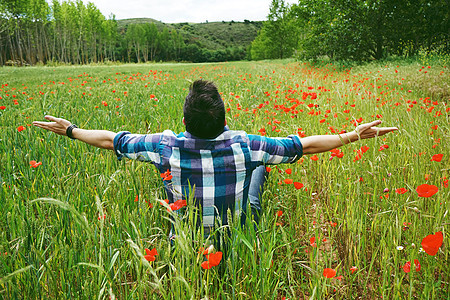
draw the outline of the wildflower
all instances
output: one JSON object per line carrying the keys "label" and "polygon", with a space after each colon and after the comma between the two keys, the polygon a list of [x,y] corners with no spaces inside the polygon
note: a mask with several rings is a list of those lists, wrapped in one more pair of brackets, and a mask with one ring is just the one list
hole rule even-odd
{"label": "wildflower", "polygon": [[158,255],[156,248],[154,248],[151,250],[150,250],[146,248],[145,249],[146,255],[143,257],[148,261],[155,261],[155,256]]}
{"label": "wildflower", "polygon": [[302,188],[304,185],[302,183],[298,182],[294,182],[294,184],[293,182],[294,186],[297,190]]}
{"label": "wildflower", "polygon": [[380,146],[380,147],[378,151],[382,151],[389,148],[389,146],[387,145],[384,145]]}
{"label": "wildflower", "polygon": [[207,261],[202,262],[201,267],[204,269],[210,269],[215,266],[217,266],[220,262],[222,258],[223,253],[219,251],[215,253],[211,253],[207,255],[206,254]]}
{"label": "wildflower", "polygon": [[312,247],[316,247],[317,246],[315,242],[316,240],[316,238],[315,237],[311,237],[310,240],[310,244]]}
{"label": "wildflower", "polygon": [[316,161],[319,159],[316,155],[312,155],[314,156],[310,157],[311,160]]}
{"label": "wildflower", "polygon": [[187,205],[187,204],[186,200],[178,200],[173,203],[169,204],[170,209],[173,211],[174,211],[178,210]]}
{"label": "wildflower", "polygon": [[398,246],[395,248],[399,251],[403,250],[405,248],[402,246]]}
{"label": "wildflower", "polygon": [[336,271],[333,269],[329,268],[325,268],[323,272],[323,276],[327,278],[332,278],[336,276]]}
{"label": "wildflower", "polygon": [[287,184],[292,184],[293,182],[293,180],[291,179],[284,179],[284,182]]}
{"label": "wildflower", "polygon": [[405,194],[408,190],[405,188],[399,188],[395,190],[396,193],[401,194]]}
{"label": "wildflower", "polygon": [[280,210],[276,213],[277,217],[281,217],[283,215],[283,211],[281,210]]}
{"label": "wildflower", "polygon": [[389,188],[386,188],[382,191],[385,193],[389,192]]}
{"label": "wildflower", "polygon": [[20,126],[18,127],[17,128],[18,132],[20,132],[26,129],[25,128],[24,126]]}
{"label": "wildflower", "polygon": [[437,193],[438,191],[438,187],[434,185],[422,184],[416,188],[416,192],[417,192],[419,197],[430,197]]}
{"label": "wildflower", "polygon": [[165,171],[167,172],[161,173],[161,178],[163,178],[163,181],[169,181],[174,177],[171,174],[170,170]]}
{"label": "wildflower", "polygon": [[266,172],[270,172],[272,169],[270,167],[266,167]]}
{"label": "wildflower", "polygon": [[36,168],[40,165],[42,165],[42,162],[37,162],[33,160],[28,163],[30,163],[30,167],[35,168]]}
{"label": "wildflower", "polygon": [[136,195],[134,202],[138,202],[139,198],[139,195]]}
{"label": "wildflower", "polygon": [[[403,267],[402,267],[405,273],[409,273],[411,269],[411,263],[409,260],[408,263],[407,261]],[[414,259],[415,270],[418,272],[419,270],[420,272],[421,266],[418,260],[416,259]]]}
{"label": "wildflower", "polygon": [[352,266],[350,269],[352,275],[355,271],[357,271],[358,270],[356,266]]}
{"label": "wildflower", "polygon": [[433,234],[429,235],[424,238],[421,243],[421,245],[426,253],[432,256],[436,255],[440,247],[442,246],[443,242],[443,233],[440,231]]}
{"label": "wildflower", "polygon": [[430,161],[442,162],[441,161],[443,157],[443,154],[437,154],[433,155]]}
{"label": "wildflower", "polygon": [[0,110],[5,110],[7,108],[4,106],[0,106]]}

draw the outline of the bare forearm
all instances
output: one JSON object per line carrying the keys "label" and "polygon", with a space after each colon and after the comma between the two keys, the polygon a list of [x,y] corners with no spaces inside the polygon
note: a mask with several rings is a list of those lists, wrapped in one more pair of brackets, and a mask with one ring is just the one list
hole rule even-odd
{"label": "bare forearm", "polygon": [[357,126],[355,130],[351,132],[337,135],[320,135],[307,137],[301,139],[304,154],[308,154],[319,153],[331,150],[352,142],[362,139],[368,139],[384,135],[390,132],[398,130],[398,127],[375,127],[381,123],[380,119],[375,121]]}
{"label": "bare forearm", "polygon": [[110,131],[104,130],[87,130],[78,128],[74,128],[72,132],[73,137],[81,141],[96,147],[106,149],[113,150],[113,141],[116,133]]}
{"label": "bare forearm", "polygon": [[353,131],[349,133],[340,134],[336,135],[319,135],[306,137],[301,139],[304,154],[309,154],[325,152],[340,147],[344,145],[358,140],[357,132]]}

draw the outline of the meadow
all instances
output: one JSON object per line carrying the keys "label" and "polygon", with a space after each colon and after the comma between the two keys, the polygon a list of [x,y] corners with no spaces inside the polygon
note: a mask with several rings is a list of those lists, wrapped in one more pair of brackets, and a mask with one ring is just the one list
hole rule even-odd
{"label": "meadow", "polygon": [[[349,68],[340,64],[326,63],[316,64],[285,60],[276,61],[205,64],[151,64],[0,68],[0,299],[407,299],[450,299],[450,281],[448,244],[450,196],[448,185],[450,158],[448,87],[450,75],[448,66],[432,63],[425,65],[412,61],[383,62]],[[191,82],[200,78],[214,80],[221,92],[227,111],[226,117],[230,128],[268,136],[331,134],[353,130],[357,124],[382,119],[382,126],[397,126],[399,130],[379,138],[357,142],[330,152],[303,157],[295,164],[271,166],[263,198],[263,213],[258,232],[251,226],[231,225],[230,251],[213,268],[204,269],[206,241],[195,223],[196,210],[189,204],[179,214],[167,210],[160,175],[152,165],[128,160],[118,161],[112,151],[101,150],[31,126],[32,121],[41,120],[48,114],[68,119],[82,128],[145,133],[170,129],[178,133],[184,130],[181,120],[183,102]],[[177,231],[177,241],[172,244],[167,238],[172,225]],[[444,91],[433,94],[431,87]]]}

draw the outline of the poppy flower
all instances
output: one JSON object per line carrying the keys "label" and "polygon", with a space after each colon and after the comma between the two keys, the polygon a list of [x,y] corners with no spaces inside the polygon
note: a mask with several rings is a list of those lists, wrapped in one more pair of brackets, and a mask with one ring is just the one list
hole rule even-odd
{"label": "poppy flower", "polygon": [[24,126],[20,126],[18,127],[17,128],[18,132],[20,132],[26,129],[25,128]]}
{"label": "poppy flower", "polygon": [[416,188],[416,192],[417,192],[419,197],[430,197],[437,193],[438,191],[438,187],[434,185],[422,184]]}
{"label": "poppy flower", "polygon": [[298,182],[293,182],[294,186],[297,190],[300,189],[304,186],[302,183]]}
{"label": "poppy flower", "polygon": [[429,235],[424,238],[421,243],[421,245],[424,251],[428,254],[432,256],[436,255],[440,247],[442,246],[443,242],[443,233],[440,231],[433,234]]}
{"label": "poppy flower", "polygon": [[310,159],[314,161],[317,161],[319,158],[315,155],[313,155]]}
{"label": "poppy flower", "polygon": [[186,200],[177,200],[176,202],[169,204],[170,209],[173,211],[174,211],[178,210],[187,205],[187,204]]}
{"label": "poppy flower", "polygon": [[292,169],[290,168],[289,168],[285,170],[286,173],[290,175],[292,173]]}
{"label": "poppy flower", "polygon": [[336,276],[336,271],[333,269],[329,268],[325,268],[323,272],[323,276],[327,278],[332,278]]}
{"label": "poppy flower", "polygon": [[396,193],[401,194],[405,194],[408,190],[405,188],[399,188],[395,190]]}
{"label": "poppy flower", "polygon": [[158,255],[156,248],[154,248],[151,250],[150,250],[146,248],[145,249],[146,255],[143,257],[148,261],[155,261],[155,256]]}
{"label": "poppy flower", "polygon": [[430,161],[442,162],[441,161],[443,157],[443,154],[437,154],[433,155]]}
{"label": "poppy flower", "polygon": [[267,166],[266,168],[266,172],[270,172],[272,169],[271,168]]}
{"label": "poppy flower", "polygon": [[165,171],[167,172],[161,173],[161,178],[163,178],[163,181],[168,181],[172,179],[174,177],[171,174],[170,170]]}
{"label": "poppy flower", "polygon": [[223,253],[219,251],[217,252],[206,255],[207,261],[202,262],[201,267],[204,269],[210,269],[215,266],[217,266],[220,262],[222,258]]}
{"label": "poppy flower", "polygon": [[28,163],[30,163],[30,167],[35,168],[36,168],[40,165],[42,165],[42,162],[37,162],[33,160]]}
{"label": "poppy flower", "polygon": [[283,211],[281,210],[280,210],[276,213],[277,217],[281,217],[283,215]]}
{"label": "poppy flower", "polygon": [[357,267],[356,266],[352,266],[350,269],[352,275],[355,271],[357,271]]}
{"label": "poppy flower", "polygon": [[291,179],[284,179],[284,182],[287,184],[292,184],[293,182],[293,180]]}
{"label": "poppy flower", "polygon": [[4,106],[0,106],[0,110],[5,110],[7,108]]}
{"label": "poppy flower", "polygon": [[[407,273],[409,273],[411,269],[411,263],[409,260],[408,263],[407,261],[403,267],[402,267],[404,272]],[[414,259],[414,262],[415,268],[417,272],[420,271],[421,267],[421,266],[418,260],[416,259]]]}
{"label": "poppy flower", "polygon": [[310,240],[310,244],[312,247],[316,247],[317,246],[315,242],[316,240],[316,238],[315,237],[311,237]]}

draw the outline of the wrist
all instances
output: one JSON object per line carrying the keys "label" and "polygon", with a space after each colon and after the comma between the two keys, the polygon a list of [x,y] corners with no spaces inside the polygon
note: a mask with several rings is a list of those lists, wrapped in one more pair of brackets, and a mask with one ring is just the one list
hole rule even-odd
{"label": "wrist", "polygon": [[66,134],[69,138],[73,139],[77,139],[73,136],[72,130],[73,132],[73,129],[78,128],[78,126],[74,124],[71,124],[66,130]]}

